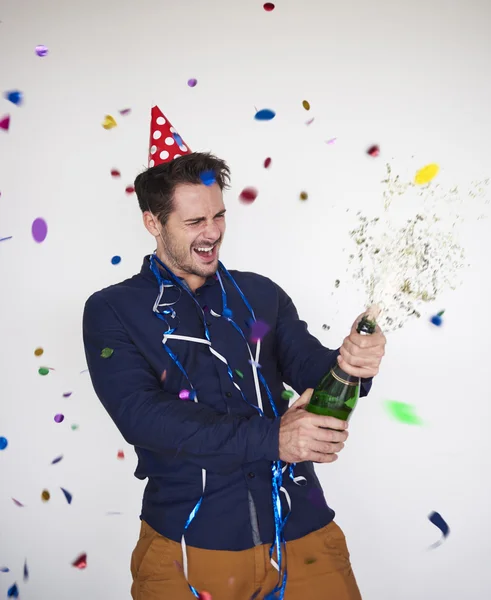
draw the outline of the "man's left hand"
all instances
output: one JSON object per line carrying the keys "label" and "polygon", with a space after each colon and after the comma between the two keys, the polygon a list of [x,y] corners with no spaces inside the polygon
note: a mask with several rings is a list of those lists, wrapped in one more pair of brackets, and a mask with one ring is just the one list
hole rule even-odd
{"label": "man's left hand", "polygon": [[381,361],[385,353],[386,338],[377,324],[374,334],[368,335],[364,335],[357,332],[356,329],[360,320],[365,313],[364,313],[357,318],[352,327],[349,335],[344,340],[340,350],[340,356],[338,356],[338,365],[348,374],[356,377],[369,378],[378,374]]}

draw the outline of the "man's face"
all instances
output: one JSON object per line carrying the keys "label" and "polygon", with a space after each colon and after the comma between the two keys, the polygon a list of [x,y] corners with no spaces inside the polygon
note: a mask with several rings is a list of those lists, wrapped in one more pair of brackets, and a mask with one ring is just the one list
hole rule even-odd
{"label": "man's face", "polygon": [[178,275],[184,273],[206,278],[216,272],[218,265],[219,248],[222,242],[225,231],[225,210],[222,193],[217,183],[210,186],[199,184],[184,184],[178,185],[174,193],[173,211],[162,231],[164,262]]}

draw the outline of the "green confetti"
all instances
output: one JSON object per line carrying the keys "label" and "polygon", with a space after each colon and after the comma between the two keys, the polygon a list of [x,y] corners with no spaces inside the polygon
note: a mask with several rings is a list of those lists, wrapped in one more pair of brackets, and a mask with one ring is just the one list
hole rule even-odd
{"label": "green confetti", "polygon": [[284,390],[281,395],[281,398],[285,400],[290,400],[294,395],[294,393],[292,391],[288,390]]}
{"label": "green confetti", "polygon": [[421,425],[422,421],[420,417],[416,414],[414,406],[409,404],[404,403],[395,401],[386,401],[385,404],[388,411],[392,417],[401,422],[406,424],[415,425]]}
{"label": "green confetti", "polygon": [[235,372],[238,377],[242,379],[243,379],[244,375],[243,374],[240,370],[236,369],[235,368]]}
{"label": "green confetti", "polygon": [[39,367],[38,373],[43,376],[47,375],[49,373],[49,369],[45,367],[41,367],[40,369]]}
{"label": "green confetti", "polygon": [[311,564],[315,563],[317,559],[315,558],[306,558],[305,560],[305,564]]}
{"label": "green confetti", "polygon": [[74,431],[78,429],[79,427],[80,426],[76,424],[72,424],[71,427],[72,430]]}
{"label": "green confetti", "polygon": [[107,358],[111,357],[114,352],[114,350],[106,347],[102,350],[101,355],[102,358]]}

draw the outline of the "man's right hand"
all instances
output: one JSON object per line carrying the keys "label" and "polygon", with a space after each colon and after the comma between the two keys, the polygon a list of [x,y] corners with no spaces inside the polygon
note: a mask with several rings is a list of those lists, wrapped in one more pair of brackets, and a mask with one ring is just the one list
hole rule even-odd
{"label": "man's right hand", "polygon": [[318,415],[307,412],[304,408],[308,403],[313,393],[313,389],[307,389],[288,410],[281,418],[279,434],[279,452],[281,460],[288,463],[294,463],[306,461],[312,461],[320,463],[329,463],[338,459],[337,453],[341,451],[348,436],[346,429],[348,425],[346,421],[340,420],[333,417]]}

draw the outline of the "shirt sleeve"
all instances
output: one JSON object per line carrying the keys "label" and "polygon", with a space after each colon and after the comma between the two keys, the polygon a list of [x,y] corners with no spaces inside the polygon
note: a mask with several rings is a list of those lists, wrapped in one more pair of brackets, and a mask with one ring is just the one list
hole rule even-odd
{"label": "shirt sleeve", "polygon": [[[161,389],[158,376],[133,342],[113,309],[99,291],[89,298],[85,306],[83,318],[83,338],[88,367],[95,392],[126,441],[130,444],[150,451],[161,452],[172,450],[193,456],[193,462],[206,469],[217,472],[220,464],[220,472],[230,472],[242,464],[264,459],[271,461],[279,459],[279,419],[271,419],[258,415],[248,418],[219,414],[209,407],[192,401],[184,401]],[[106,359],[101,354],[105,347],[113,351]]]}
{"label": "shirt sleeve", "polygon": [[[280,370],[282,374],[284,382],[301,394],[308,388],[315,388],[323,377],[335,364],[339,353],[339,348],[335,350],[329,349],[322,345],[318,339],[309,333],[307,323],[299,318],[297,310],[289,296],[277,285],[279,301],[276,331],[276,346]],[[360,396],[367,396],[372,384],[372,378],[361,380]]]}

